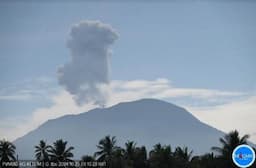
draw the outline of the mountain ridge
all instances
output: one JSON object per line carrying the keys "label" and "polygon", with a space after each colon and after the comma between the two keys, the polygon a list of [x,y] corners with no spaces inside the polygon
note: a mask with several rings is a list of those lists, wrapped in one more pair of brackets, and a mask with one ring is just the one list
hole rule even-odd
{"label": "mountain ridge", "polygon": [[[91,154],[96,151],[96,146],[99,140],[105,136],[108,135],[116,136],[119,141],[119,145],[123,145],[127,140],[132,140],[136,141],[138,145],[145,145],[149,151],[155,143],[169,144],[172,146],[187,146],[194,150],[197,153],[204,153],[209,152],[211,146],[218,145],[218,139],[225,134],[224,133],[200,121],[185,109],[171,103],[160,100],[152,99],[143,99],[135,101],[118,103],[119,104],[106,108],[96,108],[83,113],[66,115],[58,118],[49,120],[44,123],[34,130],[14,141],[20,156],[24,156],[24,159],[31,159],[33,156],[33,148],[39,141],[41,139],[47,140],[48,143],[52,143],[55,140],[61,138],[68,141],[70,145],[75,146],[75,157],[78,158],[85,154]],[[201,144],[198,146],[195,144]]]}

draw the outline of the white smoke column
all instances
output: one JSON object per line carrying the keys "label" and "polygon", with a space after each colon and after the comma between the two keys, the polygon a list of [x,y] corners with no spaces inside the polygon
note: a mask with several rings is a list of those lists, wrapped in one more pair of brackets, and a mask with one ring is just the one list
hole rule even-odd
{"label": "white smoke column", "polygon": [[105,104],[107,97],[107,89],[109,85],[110,79],[109,80],[110,72],[110,60],[111,52],[110,47],[118,37],[117,33],[110,25],[104,24],[99,21],[82,21],[78,24],[73,26],[70,33],[70,37],[67,42],[67,45],[71,52],[71,61],[58,69],[58,76],[59,84],[64,86],[69,93],[72,94],[74,99],[79,106],[85,103],[92,102],[101,106]]}

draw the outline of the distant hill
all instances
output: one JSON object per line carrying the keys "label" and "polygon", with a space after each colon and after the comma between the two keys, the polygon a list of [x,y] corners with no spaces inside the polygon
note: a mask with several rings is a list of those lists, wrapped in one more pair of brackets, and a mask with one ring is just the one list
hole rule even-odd
{"label": "distant hill", "polygon": [[224,135],[224,133],[212,127],[201,122],[185,109],[164,101],[152,99],[144,99],[136,101],[123,103],[107,108],[99,108],[83,113],[76,115],[67,115],[53,120],[49,120],[33,131],[15,141],[14,142],[17,148],[17,152],[21,159],[34,159],[34,146],[38,144],[41,139],[43,139],[50,143],[60,138],[68,141],[68,144],[75,147],[74,154],[77,159],[86,154],[93,154],[96,150],[96,146],[101,138],[107,135],[116,136],[118,141],[118,145],[122,145],[128,140],[134,140],[139,145],[145,145],[149,151],[156,143],[169,144],[173,147],[178,146],[187,146],[197,154],[202,154],[210,151],[210,147],[218,145],[218,139]]}

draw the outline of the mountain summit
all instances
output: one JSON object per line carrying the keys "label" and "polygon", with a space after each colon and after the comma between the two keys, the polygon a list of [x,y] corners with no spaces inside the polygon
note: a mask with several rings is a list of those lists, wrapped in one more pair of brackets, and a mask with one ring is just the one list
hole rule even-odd
{"label": "mountain summit", "polygon": [[127,140],[133,140],[139,145],[145,145],[149,151],[156,143],[169,144],[173,147],[178,146],[187,146],[194,151],[195,154],[202,154],[210,151],[210,147],[218,145],[218,139],[223,136],[224,133],[201,122],[185,109],[164,101],[153,99],[143,99],[137,101],[121,103],[111,107],[102,109],[98,108],[87,112],[76,115],[68,115],[55,119],[47,121],[35,130],[20,138],[19,138],[14,142],[17,147],[17,152],[21,159],[29,159],[34,158],[34,146],[38,144],[41,139],[45,140],[49,143],[61,138],[68,141],[70,145],[75,146],[74,154],[77,159],[86,154],[93,154],[96,150],[96,146],[100,139],[107,135],[116,136],[118,141],[118,145],[122,146]]}

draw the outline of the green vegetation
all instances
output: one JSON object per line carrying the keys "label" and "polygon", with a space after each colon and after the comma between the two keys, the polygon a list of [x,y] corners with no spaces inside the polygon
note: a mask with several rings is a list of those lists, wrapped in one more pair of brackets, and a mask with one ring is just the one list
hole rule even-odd
{"label": "green vegetation", "polygon": [[5,140],[1,140],[3,141],[0,141],[0,162],[2,163],[4,161],[9,161],[16,160],[15,155],[15,151],[16,147],[10,142]]}
{"label": "green vegetation", "polygon": [[47,145],[45,141],[41,140],[38,146],[35,146],[35,154],[36,160],[41,161],[48,161],[50,160],[49,155],[51,147],[50,145]]}
{"label": "green vegetation", "polygon": [[[81,168],[92,167],[124,168],[237,168],[233,163],[231,155],[235,147],[242,144],[247,144],[248,134],[240,138],[238,131],[235,130],[220,138],[221,147],[212,147],[213,152],[198,156],[193,155],[193,151],[185,147],[177,147],[173,150],[170,145],[156,144],[151,151],[147,152],[145,146],[138,147],[134,141],[128,141],[125,143],[123,148],[118,146],[116,137],[107,136],[100,140],[97,146],[97,151],[92,155],[85,155],[81,157],[81,162],[89,163],[86,165],[80,165]],[[61,139],[54,142],[52,146],[47,144],[45,141],[41,140],[37,146],[35,146],[35,157],[37,161],[46,162],[52,162],[56,163],[63,162],[73,162],[73,153],[74,147],[68,147],[68,142]],[[15,147],[12,143],[2,139],[0,142],[0,162],[13,161],[19,160],[15,156]],[[98,166],[95,164],[100,162],[105,163],[105,166]],[[255,168],[256,164],[255,163],[250,168]],[[73,166],[67,166],[63,165],[62,167],[75,167]],[[52,167],[43,165],[42,167]]]}

